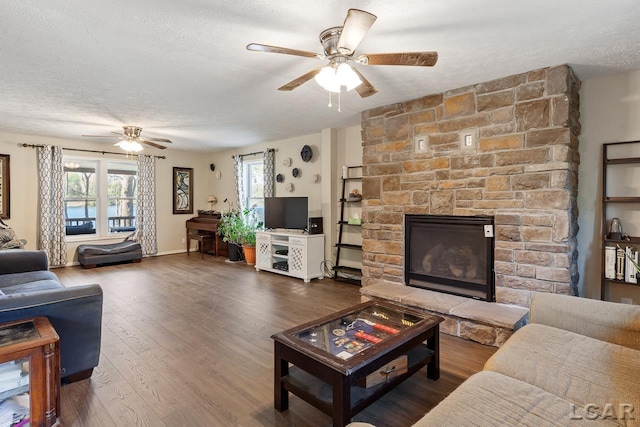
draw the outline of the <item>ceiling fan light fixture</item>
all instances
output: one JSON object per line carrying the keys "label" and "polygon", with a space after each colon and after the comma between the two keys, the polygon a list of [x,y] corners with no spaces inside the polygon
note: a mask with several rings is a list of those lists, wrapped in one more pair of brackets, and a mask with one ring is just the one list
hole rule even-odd
{"label": "ceiling fan light fixture", "polygon": [[115,144],[115,145],[127,152],[139,152],[143,150],[143,149],[142,145],[138,142],[134,140],[130,140],[124,139]]}
{"label": "ceiling fan light fixture", "polygon": [[336,68],[332,65],[327,65],[321,69],[319,73],[314,78],[319,85],[323,88],[328,91],[337,93],[340,92],[340,86],[337,79],[336,74]]}
{"label": "ceiling fan light fixture", "polygon": [[361,79],[358,76],[348,64],[343,62],[338,65],[337,67],[333,64],[323,67],[315,77],[316,82],[327,91],[338,93],[341,91],[341,87],[344,86],[348,92],[362,83]]}
{"label": "ceiling fan light fixture", "polygon": [[341,86],[345,86],[347,91],[352,90],[362,83],[361,79],[358,76],[351,67],[346,63],[341,63],[338,67],[336,73],[336,77],[338,81]]}

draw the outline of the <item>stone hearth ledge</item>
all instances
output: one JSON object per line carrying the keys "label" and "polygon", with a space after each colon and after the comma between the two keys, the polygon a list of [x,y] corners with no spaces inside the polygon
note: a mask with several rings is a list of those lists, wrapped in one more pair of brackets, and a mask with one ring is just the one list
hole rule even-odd
{"label": "stone hearth ledge", "polygon": [[445,321],[439,326],[441,332],[488,345],[499,347],[518,329],[528,322],[528,309],[523,307],[482,301],[403,285],[380,283],[360,288],[362,302],[377,299],[395,302],[443,317]]}

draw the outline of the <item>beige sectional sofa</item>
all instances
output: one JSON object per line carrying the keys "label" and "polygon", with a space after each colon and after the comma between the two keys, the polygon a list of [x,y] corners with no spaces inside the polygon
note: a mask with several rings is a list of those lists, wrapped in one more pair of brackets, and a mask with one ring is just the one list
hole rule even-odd
{"label": "beige sectional sofa", "polygon": [[517,331],[486,363],[483,371],[472,376],[414,425],[419,427],[448,426],[577,426],[581,425],[596,426],[640,426],[640,307],[553,294],[536,293],[532,299],[529,324]]}

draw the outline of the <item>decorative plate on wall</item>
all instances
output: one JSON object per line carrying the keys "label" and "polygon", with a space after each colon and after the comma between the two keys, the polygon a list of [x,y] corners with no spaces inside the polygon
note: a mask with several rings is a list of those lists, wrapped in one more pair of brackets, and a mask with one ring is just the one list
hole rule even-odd
{"label": "decorative plate on wall", "polygon": [[304,145],[301,151],[301,157],[304,162],[309,162],[311,159],[313,154],[312,151],[311,147],[308,145]]}
{"label": "decorative plate on wall", "polygon": [[286,157],[288,158],[283,159],[283,165],[287,167],[291,166],[292,162],[292,159],[290,157]]}
{"label": "decorative plate on wall", "polygon": [[282,183],[284,180],[284,176],[281,174],[277,174],[276,179],[276,180],[278,183]]}
{"label": "decorative plate on wall", "polygon": [[293,168],[292,170],[292,174],[295,178],[299,177],[300,173],[300,170],[297,168]]}
{"label": "decorative plate on wall", "polygon": [[218,179],[221,179],[221,173],[220,171],[216,171],[215,173],[215,177]]}
{"label": "decorative plate on wall", "polygon": [[292,192],[294,189],[294,187],[292,183],[287,183],[286,188],[286,189],[288,192]]}

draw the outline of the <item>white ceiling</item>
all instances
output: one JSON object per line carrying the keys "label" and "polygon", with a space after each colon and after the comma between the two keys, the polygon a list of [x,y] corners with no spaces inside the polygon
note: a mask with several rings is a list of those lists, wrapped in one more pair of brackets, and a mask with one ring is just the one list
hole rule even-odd
{"label": "white ceiling", "polygon": [[[81,134],[104,134],[120,130],[122,125],[143,126],[143,136],[171,138],[174,142],[171,148],[183,150],[215,150],[289,138],[318,132],[324,128],[358,125],[363,110],[552,65],[569,63],[582,80],[640,68],[640,7],[637,0],[403,0],[350,1],[340,0],[179,0],[9,0],[0,8],[0,132],[5,132],[79,139]],[[379,92],[363,100],[353,91],[341,97],[342,112],[327,107],[328,94],[312,80],[291,92],[278,92],[277,88],[323,63],[314,59],[248,51],[244,47],[253,42],[323,53],[317,36],[324,28],[341,25],[350,7],[363,9],[379,17],[355,53],[414,51],[439,51],[436,67],[357,66]]]}

